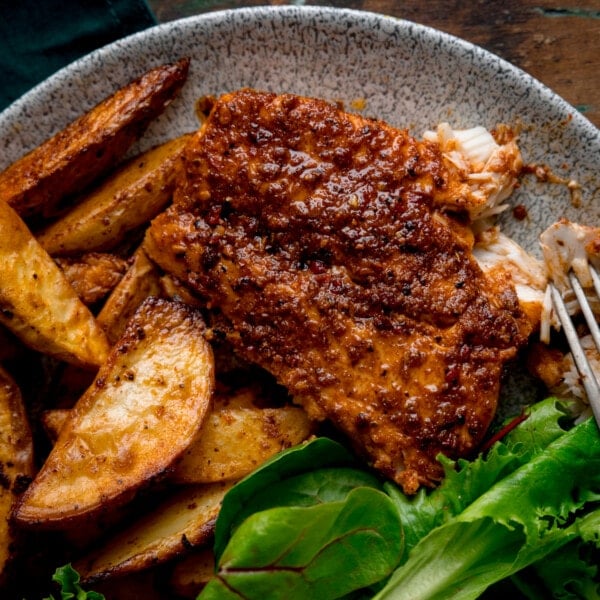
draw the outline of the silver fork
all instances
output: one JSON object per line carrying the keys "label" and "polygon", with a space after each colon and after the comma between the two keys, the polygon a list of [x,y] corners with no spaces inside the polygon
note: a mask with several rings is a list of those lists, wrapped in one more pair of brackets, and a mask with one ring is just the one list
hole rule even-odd
{"label": "silver fork", "polygon": [[[559,290],[551,283],[550,288],[553,305],[564,332],[572,354],[575,365],[579,374],[590,405],[597,423],[600,427],[600,383],[592,370],[562,296]],[[583,287],[572,270],[568,275],[569,280],[587,324],[596,347],[600,353],[600,329],[584,291]],[[588,265],[596,294],[600,297],[600,276],[594,267],[590,264]]]}

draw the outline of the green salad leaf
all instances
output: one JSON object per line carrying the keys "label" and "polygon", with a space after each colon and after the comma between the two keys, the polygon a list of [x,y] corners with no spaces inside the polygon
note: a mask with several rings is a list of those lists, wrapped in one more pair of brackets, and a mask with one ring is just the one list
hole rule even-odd
{"label": "green salad leaf", "polygon": [[600,584],[597,579],[599,558],[598,553],[591,545],[580,540],[574,540],[538,562],[515,574],[511,579],[519,591],[527,598],[531,600],[545,600],[551,597],[562,600],[600,600]]}
{"label": "green salad leaf", "polygon": [[[231,489],[225,497],[216,523],[214,548],[216,561],[218,561],[234,530],[245,517],[257,510],[271,506],[279,506],[284,500],[277,495],[268,491],[281,482],[288,482],[290,478],[322,468],[334,468],[358,467],[356,458],[342,445],[328,438],[321,437],[291,448],[276,455]],[[299,494],[305,496],[304,500],[295,499],[302,505],[318,503],[320,496],[325,493],[321,486],[301,489]],[[329,485],[340,488],[336,500],[348,491],[345,483],[328,480]],[[294,494],[293,490],[286,491],[286,484],[277,488],[284,494]],[[380,485],[375,479],[371,478],[372,485]],[[260,504],[266,495],[267,503]],[[331,500],[332,489],[327,492]],[[358,476],[362,476],[362,470]]]}
{"label": "green salad leaf", "polygon": [[[92,591],[85,591],[80,585],[80,577],[77,571],[69,564],[57,568],[52,578],[52,580],[60,584],[61,588],[60,594],[60,600],[106,600],[102,594]],[[54,596],[51,595],[44,600],[55,600]]]}
{"label": "green salad leaf", "polygon": [[392,502],[384,493],[370,487],[358,487],[349,492],[344,500],[308,506],[273,508],[254,513],[237,528],[220,560],[218,574],[205,588],[199,597],[203,600],[211,600],[227,598],[281,598],[287,600],[313,598],[337,598],[381,580],[393,570],[402,551],[402,538],[396,532],[401,531],[398,515]]}
{"label": "green salad leaf", "polygon": [[597,520],[596,511],[581,515],[590,506],[595,507],[600,499],[600,437],[594,420],[587,420],[561,435],[507,476],[499,480],[457,515],[432,530],[415,545],[405,562],[394,573],[385,587],[375,598],[379,600],[423,599],[432,600],[451,597],[458,599],[477,598],[489,585],[511,575],[545,557],[575,539],[591,537]]}
{"label": "green salad leaf", "polygon": [[429,532],[457,515],[496,483],[539,454],[551,443],[566,432],[561,423],[567,426],[568,404],[552,397],[530,407],[527,412],[527,418],[501,440],[493,445],[486,454],[481,454],[471,461],[461,460],[454,462],[442,456],[439,459],[444,468],[445,474],[442,483],[434,490],[421,489],[414,497],[407,496],[392,483],[385,483],[385,490],[395,501],[399,511],[405,534],[405,550],[406,554]]}
{"label": "green salad leaf", "polygon": [[[473,461],[440,459],[446,474],[443,482],[436,490],[424,490],[408,498],[392,482],[384,482],[358,467],[353,456],[337,443],[322,437],[283,453],[233,488],[227,495],[217,524],[218,572],[199,598],[205,600],[220,598],[294,598],[408,600],[476,599],[490,586],[512,576],[517,587],[536,599],[548,583],[557,598],[594,598],[597,593],[597,571],[593,560],[600,542],[600,436],[593,420],[573,426],[569,403],[552,398],[530,407],[525,419]],[[563,550],[567,559],[550,572]],[[396,511],[395,519],[388,513],[392,505]],[[541,588],[534,579],[547,582]]]}
{"label": "green salad leaf", "polygon": [[216,524],[215,545],[218,568],[216,576],[204,589],[199,597],[203,600],[219,598],[286,598],[339,598],[385,579],[397,565],[403,550],[402,530],[398,513],[391,498],[382,492],[382,482],[371,473],[357,468],[354,456],[338,443],[326,438],[318,438],[279,454],[233,488],[225,498]]}
{"label": "green salad leaf", "polygon": [[578,519],[576,523],[580,538],[571,542],[537,563],[513,576],[512,580],[527,598],[534,600],[542,600],[552,597],[562,600],[600,600],[600,510],[597,509]]}

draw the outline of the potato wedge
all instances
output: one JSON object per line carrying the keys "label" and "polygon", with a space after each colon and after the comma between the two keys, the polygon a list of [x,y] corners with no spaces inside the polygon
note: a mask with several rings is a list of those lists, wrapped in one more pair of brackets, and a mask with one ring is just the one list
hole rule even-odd
{"label": "potato wedge", "polygon": [[83,303],[89,306],[94,305],[107,296],[116,286],[123,277],[129,266],[127,261],[115,255],[107,253],[91,252],[76,258],[56,258],[55,260],[65,275],[67,279]]}
{"label": "potato wedge", "polygon": [[175,63],[159,66],[150,70],[139,78],[120,89],[0,173],[0,199],[4,200],[23,216],[41,213],[45,216],[55,215],[64,199],[78,193],[117,163],[124,155],[127,150],[141,135],[151,120],[160,114],[176,95],[186,80],[189,66],[189,59],[182,59]]}
{"label": "potato wedge", "polygon": [[77,199],[75,207],[37,234],[38,242],[53,256],[61,256],[93,251],[109,251],[122,242],[129,231],[134,230],[149,221],[161,211],[171,198],[175,182],[176,165],[190,136],[185,135],[160,145],[131,160],[84,197]]}
{"label": "potato wedge", "polygon": [[[213,409],[207,417],[196,439],[185,451],[180,462],[175,465],[168,479],[176,483],[194,484],[238,480],[255,469],[266,460],[278,452],[306,440],[313,432],[313,425],[300,407],[286,406],[274,408],[260,408],[252,404],[252,391],[245,390],[230,396],[216,396]],[[43,426],[51,441],[57,440],[63,424],[67,421],[69,410],[54,409],[43,412],[42,419]]]}
{"label": "potato wedge", "polygon": [[200,550],[192,552],[176,563],[169,578],[169,588],[175,593],[177,597],[184,598],[195,599],[203,588],[215,574],[215,562],[214,553],[211,547],[207,547]]}
{"label": "potato wedge", "polygon": [[144,300],[148,297],[161,295],[160,274],[152,261],[148,257],[140,247],[134,254],[132,263],[122,279],[109,296],[97,317],[97,322],[104,330],[110,343],[113,344],[120,338],[124,331],[127,323]]}
{"label": "potato wedge", "polygon": [[90,582],[147,568],[164,562],[193,548],[207,544],[212,538],[215,523],[224,495],[233,484],[222,483],[203,486],[186,486],[172,495],[164,502],[131,526],[108,540],[106,544],[82,559],[75,562],[73,566],[80,574],[83,581]]}
{"label": "potato wedge", "polygon": [[106,360],[109,347],[105,334],[89,310],[81,301],[58,266],[36,240],[26,225],[13,209],[4,202],[0,201],[0,307],[0,321],[27,345],[36,350],[74,364],[96,368]]}
{"label": "potato wedge", "polygon": [[19,388],[7,371],[0,367],[0,550],[0,582],[3,578],[5,568],[14,551],[15,538],[12,530],[9,526],[9,518],[17,499],[34,474],[34,457],[32,436]]}
{"label": "potato wedge", "polygon": [[109,511],[129,500],[140,487],[149,483],[181,455],[196,436],[211,404],[214,381],[214,368],[211,348],[203,336],[204,325],[198,314],[183,304],[149,297],[140,307],[128,325],[123,337],[113,348],[106,363],[101,367],[94,382],[76,404],[43,466],[21,500],[15,512],[16,521],[24,525],[52,528],[69,527],[87,517],[93,518],[104,510]]}
{"label": "potato wedge", "polygon": [[299,407],[287,406],[276,408],[245,408],[216,405],[202,427],[197,439],[185,452],[181,461],[175,467],[170,479],[179,483],[206,483],[241,479],[279,451],[300,443],[309,437],[312,432],[312,426],[305,411]]}

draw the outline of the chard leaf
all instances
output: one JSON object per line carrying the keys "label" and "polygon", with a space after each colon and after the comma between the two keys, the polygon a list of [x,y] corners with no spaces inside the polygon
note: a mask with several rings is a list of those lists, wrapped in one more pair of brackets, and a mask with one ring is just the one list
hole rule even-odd
{"label": "chard leaf", "polygon": [[313,505],[272,508],[255,513],[244,520],[236,530],[221,557],[216,577],[210,581],[199,596],[199,600],[219,600],[228,598],[304,600],[308,598],[332,599],[339,598],[375,583],[388,576],[398,563],[403,548],[402,531],[397,511],[387,495],[371,487],[359,487],[349,492],[344,500]]}
{"label": "chard leaf", "polygon": [[476,598],[490,585],[511,575],[546,556],[578,537],[597,537],[598,518],[596,512],[581,517],[581,511],[600,499],[600,437],[596,423],[590,419],[558,437],[541,452],[495,484],[458,515],[433,530],[416,544],[405,563],[396,570],[385,587],[375,598],[379,600],[433,600],[452,597],[457,600]]}
{"label": "chard leaf", "polygon": [[241,522],[253,513],[275,507],[296,506],[311,506],[336,501],[343,500],[352,489],[359,487],[370,487],[381,490],[382,485],[378,478],[366,471],[347,467],[327,467],[291,476],[262,489],[257,489],[253,497],[248,500],[231,521],[230,528],[233,532]]}
{"label": "chard leaf", "polygon": [[[236,527],[249,515],[253,512],[276,506],[295,504],[305,506],[326,501],[343,499],[350,489],[362,485],[381,487],[373,476],[355,469],[345,469],[345,477],[339,477],[323,470],[334,467],[341,469],[356,466],[356,459],[344,446],[328,438],[316,438],[308,442],[281,452],[261,466],[231,489],[225,497],[216,523],[214,548],[216,560],[218,561]],[[302,474],[308,474],[305,480],[297,481],[292,487],[290,480]],[[319,469],[320,475],[310,473]]]}

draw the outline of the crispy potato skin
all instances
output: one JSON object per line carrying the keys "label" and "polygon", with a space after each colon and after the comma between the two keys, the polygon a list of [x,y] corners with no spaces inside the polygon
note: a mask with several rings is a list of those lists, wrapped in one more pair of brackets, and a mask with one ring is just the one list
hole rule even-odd
{"label": "crispy potato skin", "polygon": [[214,576],[215,570],[215,561],[213,549],[209,547],[196,552],[191,553],[175,564],[170,577],[170,587],[182,598],[196,598],[203,588],[210,580]]}
{"label": "crispy potato skin", "polygon": [[32,437],[23,402],[19,388],[7,371],[0,367],[0,584],[4,578],[6,566],[14,551],[14,546],[16,539],[12,530],[9,525],[9,520],[13,507],[22,491],[23,484],[27,484],[34,475],[33,444]]}
{"label": "crispy potato skin", "polygon": [[160,275],[154,264],[147,256],[141,247],[134,254],[132,264],[118,284],[113,290],[100,311],[97,317],[98,322],[105,332],[111,344],[115,343],[122,335],[129,320],[138,308],[147,297],[161,295]]}
{"label": "crispy potato skin", "polygon": [[140,307],[130,322],[122,338],[113,348],[105,364],[101,367],[95,380],[74,407],[44,465],[21,499],[15,513],[16,521],[24,525],[62,528],[113,509],[130,499],[137,490],[165,471],[185,450],[197,434],[211,405],[214,382],[214,367],[211,348],[204,338],[204,325],[198,313],[179,303],[149,297]]}
{"label": "crispy potato skin", "polygon": [[186,80],[189,66],[189,59],[182,59],[177,62],[156,67],[116,92],[0,173],[0,199],[7,201],[20,215],[27,216],[40,212],[46,216],[54,215],[64,199],[79,192],[117,163],[127,150],[141,135],[151,120],[158,116],[173,99]]}
{"label": "crispy potato skin", "polygon": [[76,203],[73,208],[38,234],[37,238],[41,245],[53,256],[73,255],[83,252],[112,250],[125,239],[128,232],[146,223],[160,212],[171,198],[175,184],[176,166],[190,135],[185,135],[166,142],[131,160]]}
{"label": "crispy potato skin", "polygon": [[[313,432],[314,426],[303,409],[293,406],[259,407],[251,403],[239,403],[235,397],[221,397],[216,395],[212,412],[207,417],[195,440],[188,448],[167,479],[179,484],[204,484],[238,480],[251,472],[276,453],[300,443],[308,438]],[[69,409],[53,409],[42,414],[42,422],[50,440],[56,440],[69,414]]]}
{"label": "crispy potato skin", "polygon": [[74,563],[74,568],[80,573],[82,580],[88,583],[144,569],[159,564],[188,552],[191,548],[206,545],[212,538],[215,523],[224,496],[233,483],[216,483],[211,485],[187,486],[176,492],[151,512],[109,540],[103,545]]}
{"label": "crispy potato skin", "polygon": [[83,304],[61,270],[33,236],[24,222],[7,203],[0,201],[0,316],[0,321],[29,347],[70,363],[94,368],[103,363],[107,356],[109,347],[106,337],[87,307]]}

